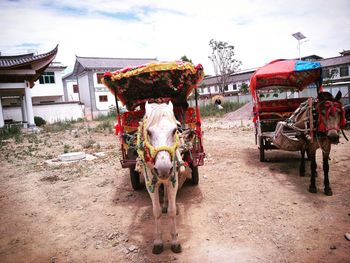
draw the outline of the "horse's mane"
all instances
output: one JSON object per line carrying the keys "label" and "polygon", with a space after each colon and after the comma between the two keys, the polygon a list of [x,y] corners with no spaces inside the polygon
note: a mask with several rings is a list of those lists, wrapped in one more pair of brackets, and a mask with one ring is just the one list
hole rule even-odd
{"label": "horse's mane", "polygon": [[161,120],[161,119],[165,117],[166,118],[171,122],[177,123],[176,122],[176,118],[175,118],[173,110],[167,105],[163,103],[162,104],[158,104],[154,103],[153,105],[152,103],[152,110],[145,116],[147,120],[147,126],[149,127],[158,124]]}

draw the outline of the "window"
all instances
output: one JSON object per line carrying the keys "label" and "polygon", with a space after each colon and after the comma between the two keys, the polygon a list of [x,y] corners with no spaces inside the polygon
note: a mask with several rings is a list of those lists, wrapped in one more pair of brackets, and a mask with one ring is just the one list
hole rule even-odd
{"label": "window", "polygon": [[102,77],[103,79],[104,73],[99,73],[95,74],[97,75],[97,82],[98,84],[102,84],[102,79],[101,81]]}
{"label": "window", "polygon": [[330,69],[326,68],[327,69],[323,69],[323,78],[328,78],[326,79],[330,78]]}
{"label": "window", "polygon": [[108,98],[107,95],[100,95],[99,98],[99,102],[108,102]]}
{"label": "window", "polygon": [[232,84],[232,90],[235,90],[233,91],[237,90],[237,84]]}
{"label": "window", "polygon": [[73,84],[73,93],[79,93],[79,88],[77,84]]}
{"label": "window", "polygon": [[349,67],[347,66],[343,66],[341,67],[340,68],[340,77],[350,76],[349,75]]}
{"label": "window", "polygon": [[54,84],[55,82],[54,72],[45,72],[40,76],[39,81],[39,83],[42,84]]}
{"label": "window", "polygon": [[228,91],[228,85],[225,85],[224,87],[224,91]]}

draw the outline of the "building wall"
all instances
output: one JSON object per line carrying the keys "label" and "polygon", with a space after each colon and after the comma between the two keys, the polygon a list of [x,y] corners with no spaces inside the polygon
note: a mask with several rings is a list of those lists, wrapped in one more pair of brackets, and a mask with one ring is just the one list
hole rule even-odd
{"label": "building wall", "polygon": [[[79,101],[80,97],[79,99],[79,93],[75,93],[74,94],[73,85],[77,85],[77,81],[73,80],[66,80],[67,92],[67,97],[68,101]],[[80,90],[79,91],[80,93]]]}
{"label": "building wall", "polygon": [[54,70],[49,68],[45,71],[48,72],[54,72],[55,82],[56,83],[48,84],[40,84],[39,81],[40,80],[36,81],[34,86],[32,89],[32,97],[43,97],[54,96],[55,98],[60,97],[62,98],[58,101],[63,101],[64,92],[63,91],[62,74],[62,70]]}
{"label": "building wall", "polygon": [[[55,103],[49,104],[33,105],[34,116],[40,116],[49,123],[60,121],[69,120],[75,120],[79,118],[84,118],[83,109],[83,105],[76,103]],[[22,116],[21,107],[4,107],[3,110],[4,115],[4,119],[11,119],[15,121],[22,121]]]}
{"label": "building wall", "polygon": [[[114,96],[104,84],[98,83],[97,78],[97,74],[100,73],[105,73],[103,72],[94,72],[93,75],[93,82],[95,93],[95,97],[96,109],[99,111],[103,111],[100,113],[104,114],[109,111],[109,110],[111,107],[115,107],[115,100]],[[107,96],[107,101],[105,102],[101,102],[100,100],[100,96]]]}

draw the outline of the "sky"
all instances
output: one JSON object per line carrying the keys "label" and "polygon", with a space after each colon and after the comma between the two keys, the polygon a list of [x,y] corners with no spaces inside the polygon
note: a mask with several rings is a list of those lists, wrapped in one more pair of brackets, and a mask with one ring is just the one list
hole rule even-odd
{"label": "sky", "polygon": [[273,60],[281,58],[295,58],[299,56],[298,41],[291,35],[299,31],[307,37],[300,45],[301,56],[318,55],[324,58],[338,56],[341,51],[350,49],[350,0],[296,0],[290,1],[278,0],[167,0],[34,0],[0,0],[0,50],[3,55],[23,54],[32,51],[44,53],[49,51],[59,44],[56,60],[67,66],[66,73],[72,72],[75,61],[75,56],[131,58],[156,58],[161,61],[179,60],[184,54],[196,64],[203,64],[206,75],[215,73],[209,57],[211,53],[210,40],[224,41],[235,47],[235,58],[242,62],[241,70],[259,67]]}

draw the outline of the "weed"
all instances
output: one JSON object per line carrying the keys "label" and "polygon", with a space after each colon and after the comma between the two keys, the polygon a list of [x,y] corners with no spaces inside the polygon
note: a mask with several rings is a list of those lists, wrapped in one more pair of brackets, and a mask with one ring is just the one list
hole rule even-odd
{"label": "weed", "polygon": [[0,128],[0,141],[3,140],[9,139],[11,138],[15,138],[16,141],[16,136],[18,137],[22,137],[22,132],[21,127],[17,126],[11,126],[9,127],[7,126],[3,128]]}
{"label": "weed", "polygon": [[69,152],[71,147],[69,146],[71,145],[65,144],[64,145],[64,153],[68,153]]}
{"label": "weed", "polygon": [[82,145],[84,149],[93,148],[93,146],[95,143],[95,141],[94,140],[90,138],[91,139],[89,139]]}
{"label": "weed", "polygon": [[95,131],[103,131],[108,130],[111,134],[113,127],[113,121],[108,119],[104,120],[103,119],[102,123],[100,123],[96,126]]}
{"label": "weed", "polygon": [[59,121],[51,124],[47,124],[44,126],[44,130],[47,132],[51,132],[55,133],[67,130],[72,128],[72,122],[70,121]]}

